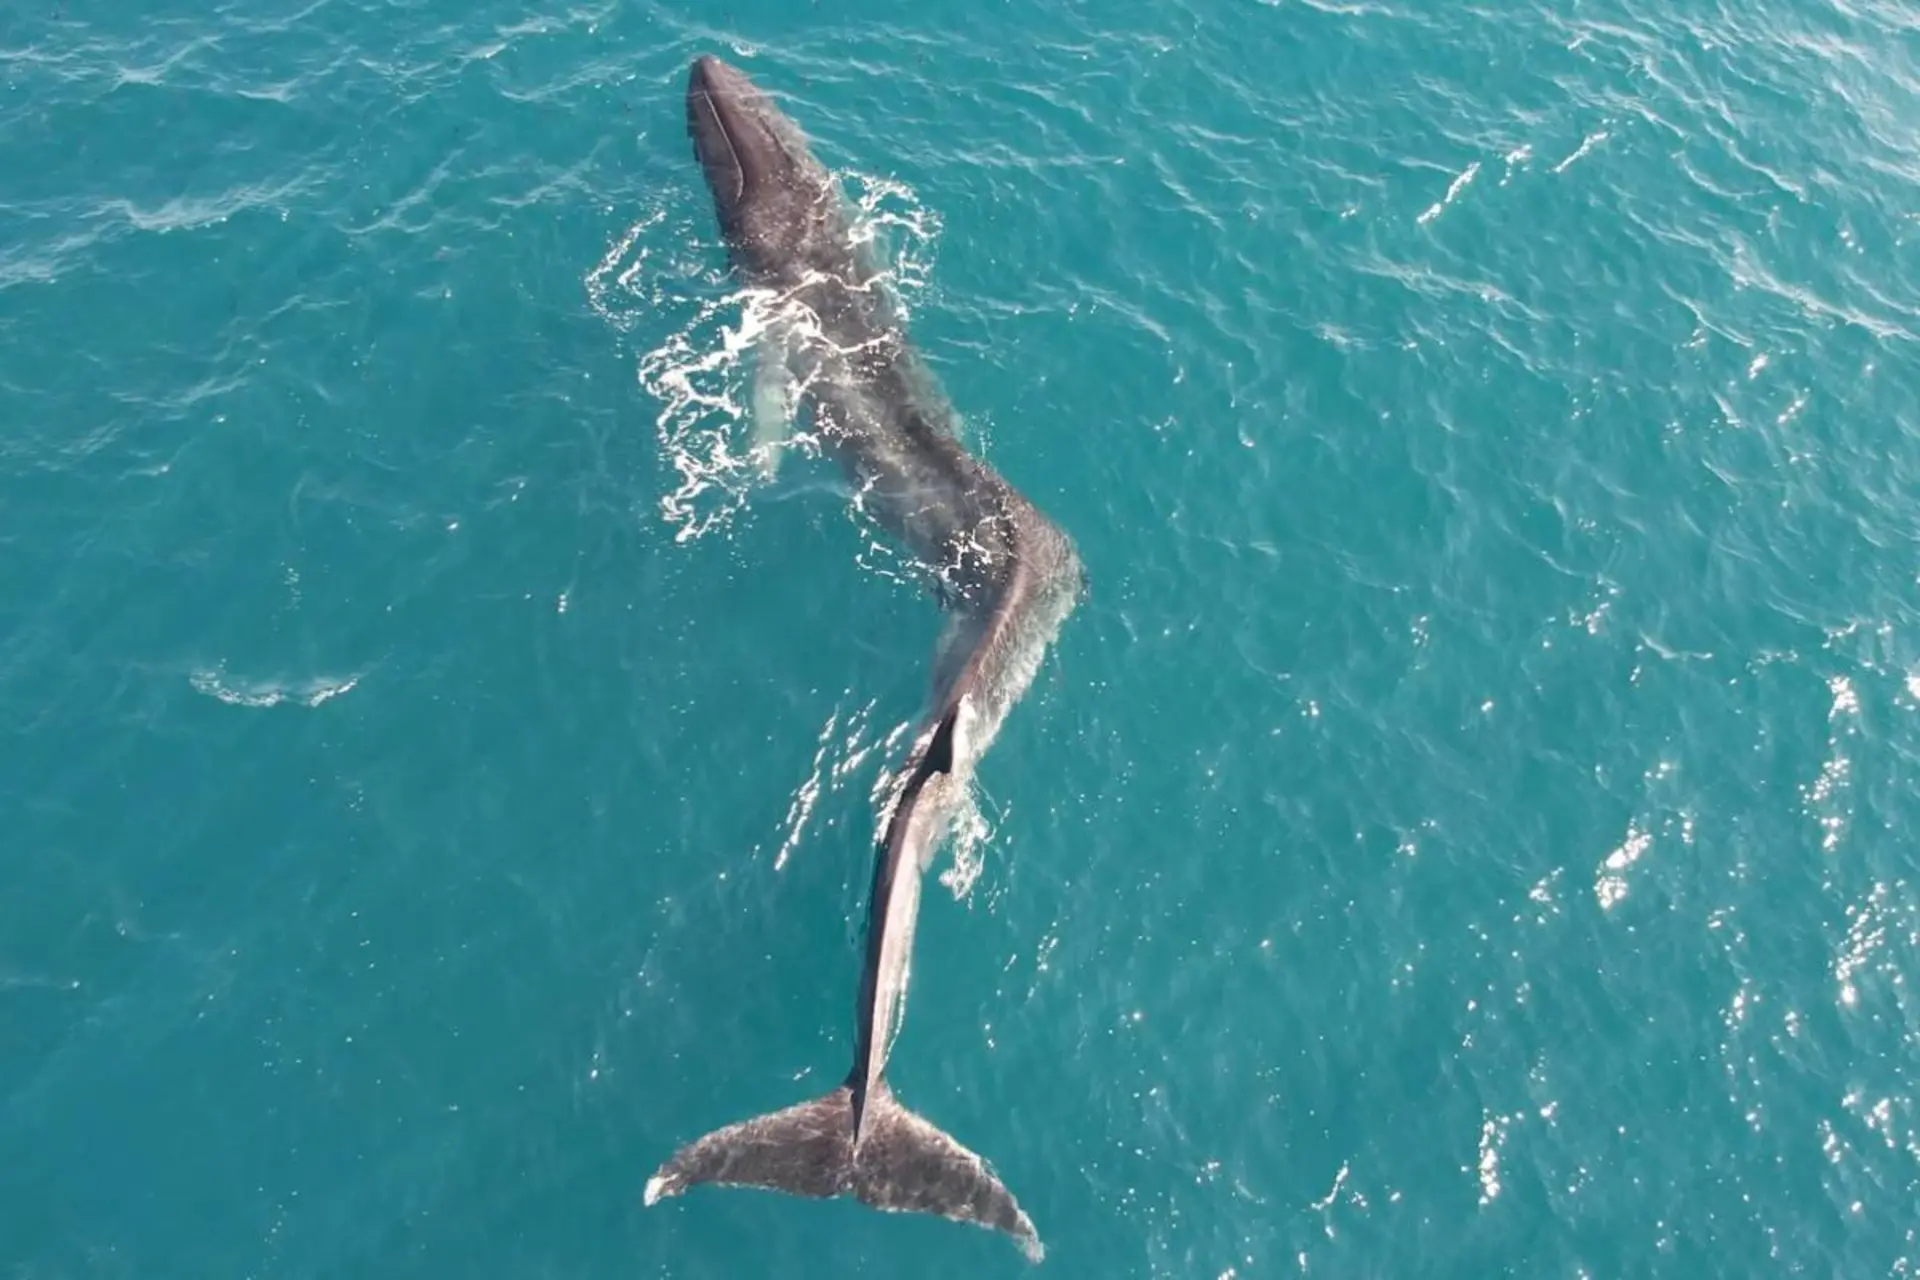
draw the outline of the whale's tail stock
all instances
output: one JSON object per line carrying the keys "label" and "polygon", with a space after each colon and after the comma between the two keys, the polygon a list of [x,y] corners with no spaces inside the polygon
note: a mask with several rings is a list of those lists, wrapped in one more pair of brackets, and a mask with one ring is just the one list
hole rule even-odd
{"label": "whale's tail stock", "polygon": [[856,1122],[853,1085],[845,1083],[821,1097],[718,1129],[680,1148],[648,1182],[644,1200],[649,1206],[699,1183],[759,1187],[802,1196],[826,1199],[849,1193],[868,1206],[885,1211],[928,1213],[1001,1231],[1011,1237],[1033,1263],[1045,1253],[1032,1222],[984,1160],[927,1120],[902,1106],[882,1080],[866,1097]]}

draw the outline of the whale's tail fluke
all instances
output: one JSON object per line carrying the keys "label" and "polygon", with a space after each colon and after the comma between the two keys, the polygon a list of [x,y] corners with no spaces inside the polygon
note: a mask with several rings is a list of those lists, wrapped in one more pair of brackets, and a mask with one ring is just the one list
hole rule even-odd
{"label": "whale's tail fluke", "polygon": [[887,1211],[923,1212],[999,1230],[1012,1237],[1031,1261],[1039,1262],[1044,1251],[1030,1219],[984,1161],[936,1126],[902,1106],[882,1081],[865,1099],[856,1140],[853,1089],[845,1084],[819,1098],[719,1129],[680,1148],[648,1182],[644,1200],[650,1205],[700,1183],[760,1187],[819,1199],[850,1193],[868,1206]]}

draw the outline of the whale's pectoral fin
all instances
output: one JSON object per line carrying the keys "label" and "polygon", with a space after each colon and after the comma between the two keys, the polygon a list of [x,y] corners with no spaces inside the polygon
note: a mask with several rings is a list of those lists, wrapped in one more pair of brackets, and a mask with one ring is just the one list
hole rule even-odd
{"label": "whale's pectoral fin", "polygon": [[790,362],[791,338],[784,325],[774,325],[762,336],[755,348],[751,407],[752,453],[763,476],[770,480],[776,475],[792,431],[797,398]]}
{"label": "whale's pectoral fin", "polygon": [[902,1106],[883,1082],[865,1098],[858,1141],[854,1137],[853,1090],[845,1084],[820,1098],[719,1129],[681,1148],[648,1182],[644,1199],[649,1206],[699,1183],[759,1187],[801,1196],[824,1198],[850,1193],[873,1208],[933,1214],[1005,1232],[1033,1262],[1044,1253],[1031,1220],[984,1161],[940,1129]]}

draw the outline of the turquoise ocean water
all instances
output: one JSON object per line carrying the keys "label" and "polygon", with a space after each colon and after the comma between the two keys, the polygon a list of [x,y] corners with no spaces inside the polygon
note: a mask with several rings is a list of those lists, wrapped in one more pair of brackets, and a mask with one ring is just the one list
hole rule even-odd
{"label": "turquoise ocean water", "polygon": [[741,318],[682,121],[686,60],[719,51],[781,96],[887,245],[913,327],[981,451],[1079,542],[1091,591],[983,768],[978,820],[928,884],[911,1006],[891,1072],[902,1097],[995,1162],[1049,1244],[1045,1273],[1075,1276],[1902,1276],[1920,1258],[1920,17],[1899,0],[1038,3],[1023,5],[281,0],[143,6],[40,0],[0,7],[0,1266],[7,1277],[1029,1275],[1006,1241],[945,1222],[710,1188],[643,1210],[644,1180],[681,1140],[824,1089],[847,1064],[876,787],[919,708],[938,617],[817,460],[760,481],[748,466]]}

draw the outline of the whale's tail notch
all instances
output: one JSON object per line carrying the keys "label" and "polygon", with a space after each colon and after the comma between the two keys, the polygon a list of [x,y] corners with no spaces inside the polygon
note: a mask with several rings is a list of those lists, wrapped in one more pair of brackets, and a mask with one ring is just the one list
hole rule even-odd
{"label": "whale's tail notch", "polygon": [[856,1141],[853,1087],[846,1083],[819,1098],[718,1129],[682,1147],[648,1180],[644,1200],[649,1206],[699,1183],[759,1187],[818,1199],[850,1194],[871,1207],[886,1211],[927,1213],[1000,1231],[1010,1236],[1032,1262],[1040,1261],[1045,1251],[1029,1218],[985,1161],[936,1126],[899,1104],[883,1080],[865,1099]]}

